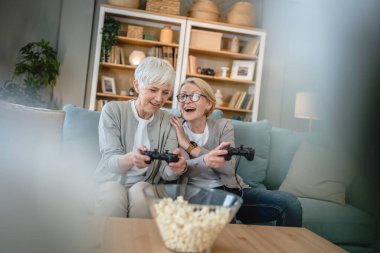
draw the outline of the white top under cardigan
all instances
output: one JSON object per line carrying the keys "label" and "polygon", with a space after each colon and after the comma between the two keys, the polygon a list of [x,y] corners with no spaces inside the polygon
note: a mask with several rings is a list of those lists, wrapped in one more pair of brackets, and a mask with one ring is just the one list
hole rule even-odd
{"label": "white top under cardigan", "polygon": [[[99,162],[94,174],[95,180],[100,183],[110,181],[115,181],[127,187],[131,186],[127,179],[128,175],[126,171],[119,170],[118,160],[120,156],[133,151],[134,145],[134,139],[138,126],[138,121],[135,117],[132,110],[133,100],[127,101],[113,101],[109,102],[103,107],[99,123],[99,144],[101,155],[101,159]],[[154,115],[153,119],[147,126],[147,132],[151,150],[156,149],[160,152],[167,150],[171,152],[178,147],[178,143],[175,130],[170,123],[170,114],[162,110],[158,110]],[[158,183],[164,180],[168,181],[177,179],[179,175],[171,170],[165,161],[154,160],[149,166],[142,180],[152,183]]]}

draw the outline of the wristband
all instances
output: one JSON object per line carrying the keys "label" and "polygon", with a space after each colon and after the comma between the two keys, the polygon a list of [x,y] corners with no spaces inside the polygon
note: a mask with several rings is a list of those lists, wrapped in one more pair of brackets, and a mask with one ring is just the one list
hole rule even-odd
{"label": "wristband", "polygon": [[191,151],[195,148],[198,147],[197,143],[193,142],[195,141],[191,141],[190,140],[189,145],[186,150],[186,151],[190,156]]}

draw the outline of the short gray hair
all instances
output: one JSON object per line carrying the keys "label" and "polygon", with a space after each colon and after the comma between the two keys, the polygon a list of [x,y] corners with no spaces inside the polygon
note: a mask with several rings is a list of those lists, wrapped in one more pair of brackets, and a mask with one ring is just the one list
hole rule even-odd
{"label": "short gray hair", "polygon": [[173,68],[169,62],[165,60],[154,57],[148,57],[141,61],[136,69],[134,74],[135,80],[137,80],[139,88],[141,88],[147,85],[153,84],[160,85],[170,85],[172,89],[174,83],[175,77],[175,72]]}

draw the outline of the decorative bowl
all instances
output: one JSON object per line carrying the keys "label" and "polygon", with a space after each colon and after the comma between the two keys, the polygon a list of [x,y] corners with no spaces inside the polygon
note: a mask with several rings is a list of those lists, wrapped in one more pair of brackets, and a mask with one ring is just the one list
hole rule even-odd
{"label": "decorative bowl", "polygon": [[243,202],[239,196],[225,191],[213,189],[204,188],[188,185],[163,184],[149,186],[143,190],[147,200],[152,216],[156,223],[162,239],[167,248],[176,252],[208,252],[218,236],[223,229],[233,218]]}
{"label": "decorative bowl", "polygon": [[227,15],[227,22],[231,24],[239,25],[244,26],[255,26],[256,13],[256,9],[254,4],[247,2],[235,2],[237,3],[233,4],[230,10]]}
{"label": "decorative bowl", "polygon": [[219,8],[213,1],[209,0],[199,0],[194,2],[191,8],[191,11],[208,11],[219,14]]}
{"label": "decorative bowl", "polygon": [[203,10],[191,10],[189,13],[189,17],[195,18],[212,21],[218,21],[220,15],[217,13],[211,11]]}

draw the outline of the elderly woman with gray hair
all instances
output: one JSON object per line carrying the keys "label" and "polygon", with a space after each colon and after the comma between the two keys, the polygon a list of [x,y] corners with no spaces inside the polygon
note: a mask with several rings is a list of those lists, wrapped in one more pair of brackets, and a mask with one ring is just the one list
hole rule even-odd
{"label": "elderly woman with gray hair", "polygon": [[[100,184],[97,194],[94,210],[95,215],[127,217],[149,217],[149,212],[141,190],[148,185],[177,179],[186,170],[186,160],[180,153],[175,129],[170,124],[170,114],[160,109],[171,95],[175,76],[175,71],[167,61],[152,57],[147,57],[139,65],[135,71],[135,79],[133,83],[134,88],[138,95],[137,100],[121,101],[113,101],[106,104],[102,111],[99,124],[99,142],[101,154],[101,159],[95,173],[95,178]],[[165,161],[155,160],[148,164],[150,157],[142,153],[156,149],[161,152],[167,150],[179,156],[179,161],[167,164]]]}

